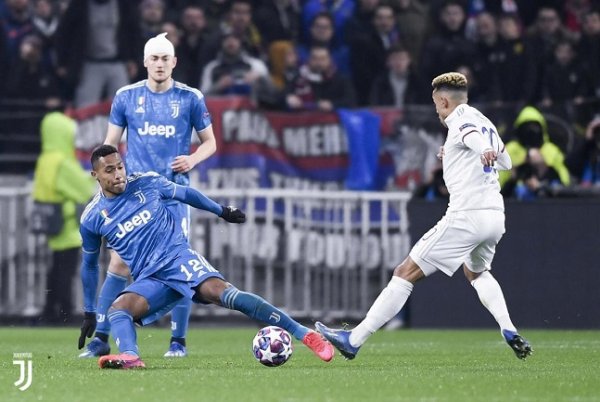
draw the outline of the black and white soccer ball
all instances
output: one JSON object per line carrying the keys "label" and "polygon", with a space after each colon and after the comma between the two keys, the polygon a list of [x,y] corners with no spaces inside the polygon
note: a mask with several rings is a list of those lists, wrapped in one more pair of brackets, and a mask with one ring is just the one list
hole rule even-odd
{"label": "black and white soccer ball", "polygon": [[293,352],[293,348],[292,339],[289,333],[281,328],[274,326],[270,326],[260,329],[254,338],[252,344],[252,349],[254,357],[262,364],[269,367],[275,367],[280,366],[289,360]]}

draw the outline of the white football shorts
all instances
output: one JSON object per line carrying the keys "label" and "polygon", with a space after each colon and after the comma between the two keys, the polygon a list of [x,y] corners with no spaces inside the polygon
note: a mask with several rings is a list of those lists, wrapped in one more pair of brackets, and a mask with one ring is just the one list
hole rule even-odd
{"label": "white football shorts", "polygon": [[427,277],[436,271],[441,271],[450,277],[465,263],[471,271],[477,273],[490,270],[496,246],[505,232],[505,216],[503,211],[497,210],[471,210],[467,211],[448,212],[434,227],[424,234],[421,238],[413,247],[409,255],[414,262],[419,266]]}

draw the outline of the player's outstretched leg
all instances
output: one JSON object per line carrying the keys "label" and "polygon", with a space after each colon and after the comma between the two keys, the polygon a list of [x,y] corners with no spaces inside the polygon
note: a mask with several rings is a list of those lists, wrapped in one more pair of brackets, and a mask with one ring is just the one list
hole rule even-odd
{"label": "player's outstretched leg", "polygon": [[516,356],[520,359],[525,359],[533,353],[533,349],[527,340],[525,339],[516,332],[508,330],[503,330],[502,334],[505,340],[514,352]]}
{"label": "player's outstretched leg", "polygon": [[109,271],[104,282],[98,297],[97,316],[97,325],[94,339],[88,344],[83,352],[78,356],[81,358],[86,358],[102,356],[110,353],[110,347],[108,342],[108,338],[110,333],[110,324],[107,315],[110,307],[118,295],[125,289],[127,282],[127,277],[116,274]]}
{"label": "player's outstretched leg", "polygon": [[350,340],[351,331],[347,330],[339,329],[332,329],[317,321],[315,324],[317,331],[322,335],[337,348],[340,352],[346,359],[350,360],[354,359],[360,348],[351,345]]}
{"label": "player's outstretched leg", "polygon": [[[331,329],[319,322],[316,323],[317,330],[339,350],[343,356],[350,360],[354,359],[359,349],[369,337],[391,319],[398,314],[406,302],[412,291],[413,287],[412,283],[404,279],[394,275],[390,280],[388,284],[381,292],[367,313],[364,319],[352,331]],[[408,257],[394,272],[402,270],[409,273],[421,269]]]}
{"label": "player's outstretched leg", "polygon": [[249,317],[260,321],[267,324],[280,327],[291,333],[294,337],[302,342],[309,348],[322,360],[326,362],[331,361],[334,356],[334,349],[332,345],[318,334],[294,320],[288,315],[275,307],[260,297],[254,294],[242,291],[232,286],[225,288],[220,297],[222,305],[230,309],[240,311]]}
{"label": "player's outstretched leg", "polygon": [[183,357],[187,356],[185,338],[187,331],[192,302],[189,298],[183,298],[173,309],[171,313],[171,323],[172,337],[171,337],[169,350],[164,355],[164,357]]}
{"label": "player's outstretched leg", "polygon": [[119,348],[119,354],[102,356],[98,361],[99,367],[104,369],[108,368],[117,369],[121,369],[144,368],[146,366],[139,356],[136,340],[136,333],[132,316],[127,310],[121,309],[111,309],[108,315],[111,325],[111,333]]}

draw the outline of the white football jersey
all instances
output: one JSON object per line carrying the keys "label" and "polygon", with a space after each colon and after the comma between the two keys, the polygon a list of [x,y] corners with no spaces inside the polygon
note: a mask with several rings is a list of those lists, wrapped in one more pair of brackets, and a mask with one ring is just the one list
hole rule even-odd
{"label": "white football jersey", "polygon": [[478,210],[483,209],[504,210],[504,204],[500,189],[496,167],[485,167],[482,163],[479,154],[465,145],[463,139],[467,134],[484,136],[485,140],[490,143],[490,147],[498,153],[504,150],[504,145],[494,124],[478,110],[466,104],[461,104],[444,120],[449,130],[444,144],[443,169],[443,178],[450,194],[448,211]]}

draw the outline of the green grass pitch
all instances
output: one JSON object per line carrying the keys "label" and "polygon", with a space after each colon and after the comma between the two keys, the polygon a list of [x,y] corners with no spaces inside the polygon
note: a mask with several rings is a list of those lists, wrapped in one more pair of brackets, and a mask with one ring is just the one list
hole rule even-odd
{"label": "green grass pitch", "polygon": [[[600,401],[600,331],[522,331],[534,346],[534,355],[525,361],[519,361],[500,337],[499,331],[407,330],[377,332],[363,347],[355,360],[347,361],[338,355],[329,365],[320,361],[300,342],[294,341],[294,353],[290,361],[278,368],[263,367],[251,356],[251,341],[258,328],[206,329],[195,327],[188,334],[189,357],[181,359],[163,359],[170,334],[167,329],[147,328],[138,330],[138,340],[147,370],[99,370],[96,359],[76,359],[78,328],[57,329],[43,328],[0,328],[0,401],[79,401],[83,402],[106,401],[211,401],[278,401],[487,401]],[[18,379],[19,369],[12,361],[15,352],[32,352],[33,378],[30,389],[21,392],[12,384]]]}

